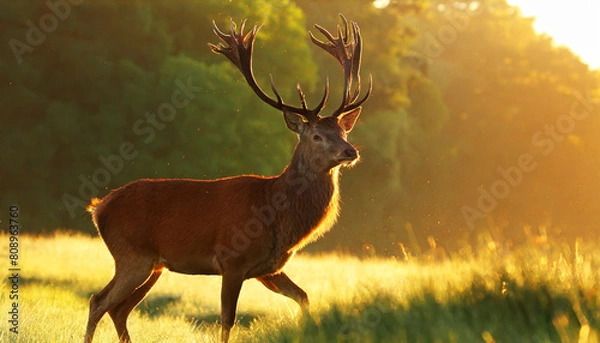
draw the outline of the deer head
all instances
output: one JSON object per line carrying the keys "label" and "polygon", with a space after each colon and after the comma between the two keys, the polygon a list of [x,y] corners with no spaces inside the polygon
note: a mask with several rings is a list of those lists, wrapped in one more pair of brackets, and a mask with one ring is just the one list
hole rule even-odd
{"label": "deer head", "polygon": [[358,160],[360,154],[347,140],[347,135],[353,128],[361,112],[361,106],[370,96],[372,89],[372,76],[366,94],[360,99],[360,67],[362,48],[362,42],[359,27],[355,22],[349,23],[341,13],[344,29],[337,27],[337,37],[322,27],[316,24],[315,28],[325,36],[326,41],[319,40],[309,31],[310,37],[313,43],[335,57],[341,64],[344,76],[344,86],[341,105],[328,116],[319,115],[326,105],[329,92],[329,83],[327,79],[323,97],[318,105],[312,109],[308,108],[304,94],[299,84],[297,86],[301,107],[295,107],[284,103],[275,86],[271,74],[271,88],[277,99],[272,98],[263,91],[256,81],[252,69],[252,55],[253,45],[257,34],[262,25],[255,25],[248,33],[244,33],[246,21],[242,22],[238,33],[235,24],[231,21],[229,34],[222,32],[213,21],[214,31],[224,44],[208,44],[212,51],[225,56],[239,69],[249,85],[261,100],[273,107],[282,111],[287,127],[300,137],[295,151],[294,160],[304,161],[305,166],[317,172],[324,172],[341,165],[350,165]]}

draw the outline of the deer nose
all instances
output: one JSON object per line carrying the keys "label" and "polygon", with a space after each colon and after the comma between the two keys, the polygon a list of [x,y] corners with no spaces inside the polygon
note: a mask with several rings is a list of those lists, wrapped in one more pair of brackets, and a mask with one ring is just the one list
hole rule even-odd
{"label": "deer nose", "polygon": [[346,157],[353,160],[354,158],[355,160],[358,156],[357,150],[353,148],[349,148],[345,150],[344,149],[344,153],[345,157]]}

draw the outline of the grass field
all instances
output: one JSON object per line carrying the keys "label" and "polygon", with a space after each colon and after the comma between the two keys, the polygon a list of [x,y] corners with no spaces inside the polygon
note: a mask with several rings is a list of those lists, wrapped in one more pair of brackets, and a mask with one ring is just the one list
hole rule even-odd
{"label": "grass field", "polygon": [[[354,257],[330,255],[317,256],[299,255],[286,268],[288,275],[306,290],[311,300],[311,317],[301,318],[296,303],[269,291],[255,280],[245,281],[238,307],[238,321],[232,332],[232,342],[536,342],[600,342],[600,298],[597,292],[600,285],[600,250],[594,247],[598,244],[581,243],[573,245],[543,245],[500,254],[495,250],[482,250],[474,257],[462,256],[435,263],[422,260],[398,261],[387,259],[360,260]],[[112,277],[112,259],[100,239],[78,235],[58,234],[52,237],[21,236],[19,299],[19,335],[10,332],[9,313],[12,301],[9,297],[11,282],[6,276],[0,284],[0,327],[0,342],[82,342],[86,323],[89,297],[103,287]],[[129,329],[134,342],[218,342],[220,277],[187,276],[166,272],[146,299],[129,318]],[[117,342],[117,335],[107,315],[98,326],[95,342]],[[8,270],[8,257],[6,253],[0,257]],[[0,234],[0,242],[8,242],[8,236]]]}

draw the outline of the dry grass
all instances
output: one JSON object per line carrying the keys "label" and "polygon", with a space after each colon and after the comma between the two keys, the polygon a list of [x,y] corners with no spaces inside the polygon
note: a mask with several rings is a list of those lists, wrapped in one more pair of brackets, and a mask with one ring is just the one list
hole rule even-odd
{"label": "dry grass", "polygon": [[[239,300],[238,321],[232,336],[234,342],[327,342],[468,341],[504,341],[496,337],[508,337],[514,341],[567,342],[598,342],[600,303],[596,291],[599,280],[600,254],[592,248],[548,247],[541,249],[525,249],[500,256],[491,250],[476,258],[458,258],[435,264],[416,261],[404,262],[387,259],[360,260],[352,257],[331,255],[315,256],[299,255],[285,268],[289,276],[306,290],[311,300],[312,319],[299,319],[297,304],[268,290],[253,279],[245,283]],[[58,234],[52,237],[23,236],[21,244],[20,323],[18,336],[8,332],[9,322],[0,320],[0,342],[80,342],[83,338],[90,295],[100,290],[112,277],[113,266],[110,254],[99,239],[80,235]],[[189,276],[166,272],[130,319],[129,328],[134,342],[217,342],[218,332],[220,277]],[[115,342],[117,336],[107,315],[99,325],[95,342]],[[10,309],[7,279],[0,284],[0,308],[4,314]],[[0,234],[0,243],[9,239]]]}

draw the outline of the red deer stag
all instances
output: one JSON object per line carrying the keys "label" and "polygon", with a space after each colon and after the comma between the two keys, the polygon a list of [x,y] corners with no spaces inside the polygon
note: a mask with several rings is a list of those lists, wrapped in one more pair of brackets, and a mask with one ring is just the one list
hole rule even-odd
{"label": "red deer stag", "polygon": [[107,311],[113,321],[121,342],[131,342],[126,323],[128,316],[158,280],[164,268],[174,272],[189,274],[222,275],[221,306],[222,341],[227,343],[235,318],[238,298],[244,279],[256,278],[269,289],[295,300],[306,311],[309,303],[307,294],[281,270],[297,251],[329,230],[337,219],[339,196],[338,183],[340,167],[350,165],[359,159],[358,151],[345,139],[357,121],[362,105],[371,94],[372,81],[366,94],[361,98],[359,73],[362,43],[358,25],[342,17],[344,24],[344,31],[339,26],[335,37],[323,27],[314,25],[328,40],[322,42],[309,33],[314,44],[331,54],[341,63],[344,74],[344,87],[341,105],[328,117],[319,116],[326,103],[329,87],[327,82],[323,98],[314,109],[308,109],[302,89],[298,86],[301,108],[285,104],[271,81],[271,87],[277,99],[270,98],[257,84],[252,71],[252,48],[260,26],[255,26],[246,34],[243,22],[238,33],[232,21],[230,35],[220,31],[214,22],[214,32],[224,44],[208,44],[213,52],[224,55],[239,69],[252,89],[263,101],[282,112],[288,128],[299,136],[291,162],[280,175],[271,177],[246,175],[213,180],[165,179],[143,179],[132,182],[111,192],[101,200],[95,198],[89,207],[93,221],[115,261],[115,276],[99,293],[91,297],[85,342],[91,342],[98,322]]}

